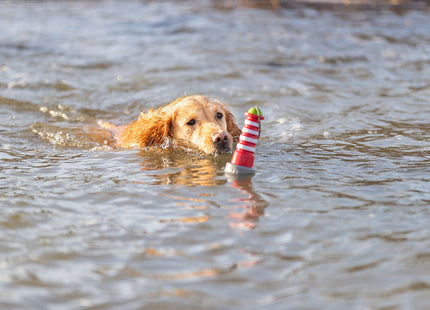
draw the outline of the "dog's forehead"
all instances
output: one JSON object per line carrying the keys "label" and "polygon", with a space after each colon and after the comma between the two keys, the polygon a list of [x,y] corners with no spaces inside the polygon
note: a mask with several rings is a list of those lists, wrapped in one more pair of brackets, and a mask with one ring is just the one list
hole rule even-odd
{"label": "dog's forehead", "polygon": [[191,98],[190,100],[185,99],[178,103],[175,108],[178,113],[183,114],[192,114],[190,113],[199,114],[208,114],[216,112],[223,108],[222,104],[214,101],[208,100],[203,101],[201,100],[196,100]]}

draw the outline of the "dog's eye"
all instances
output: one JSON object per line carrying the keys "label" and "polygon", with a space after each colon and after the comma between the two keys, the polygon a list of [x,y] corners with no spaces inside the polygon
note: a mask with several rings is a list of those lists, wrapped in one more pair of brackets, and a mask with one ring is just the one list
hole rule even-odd
{"label": "dog's eye", "polygon": [[223,114],[219,112],[216,114],[216,116],[218,119],[222,119],[223,118]]}
{"label": "dog's eye", "polygon": [[192,119],[188,121],[187,124],[187,125],[192,126],[196,123],[195,119]]}

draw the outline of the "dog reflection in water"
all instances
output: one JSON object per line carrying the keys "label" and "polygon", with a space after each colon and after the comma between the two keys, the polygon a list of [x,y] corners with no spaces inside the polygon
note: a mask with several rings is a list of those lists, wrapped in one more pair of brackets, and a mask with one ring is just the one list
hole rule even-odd
{"label": "dog reflection in water", "polygon": [[231,158],[227,155],[220,155],[216,157],[206,156],[201,156],[197,153],[191,153],[188,151],[183,151],[170,149],[162,152],[154,151],[141,151],[140,154],[144,159],[140,164],[142,170],[146,171],[145,175],[151,177],[150,184],[159,185],[168,185],[166,184],[189,186],[215,186],[225,184],[227,181],[223,176],[222,170],[226,162]]}

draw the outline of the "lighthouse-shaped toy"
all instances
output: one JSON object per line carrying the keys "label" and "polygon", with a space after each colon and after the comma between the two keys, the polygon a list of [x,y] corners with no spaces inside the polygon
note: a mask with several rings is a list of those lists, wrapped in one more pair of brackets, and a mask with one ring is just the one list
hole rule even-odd
{"label": "lighthouse-shaped toy", "polygon": [[246,117],[236,149],[232,157],[231,162],[226,164],[225,173],[237,176],[254,174],[255,172],[253,168],[254,158],[254,154],[256,149],[256,145],[260,134],[260,120],[264,119],[261,110],[257,107],[255,107],[250,109],[245,113]]}

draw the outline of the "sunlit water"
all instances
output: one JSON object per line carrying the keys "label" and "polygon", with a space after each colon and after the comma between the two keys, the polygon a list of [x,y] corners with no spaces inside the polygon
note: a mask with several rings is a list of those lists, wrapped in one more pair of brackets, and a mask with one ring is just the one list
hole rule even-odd
{"label": "sunlit water", "polygon": [[[430,309],[430,8],[418,1],[404,6],[353,6],[291,5],[276,9],[269,6],[252,7],[232,1],[1,1],[0,11],[0,307],[7,309],[323,309]],[[118,150],[96,142],[85,133],[99,118],[120,125],[135,120],[141,110],[162,105],[184,94],[203,94],[227,103],[242,126],[246,109],[259,104],[265,116],[255,161],[256,175],[250,180],[237,183],[224,177],[223,169],[230,156],[207,157],[181,151]]]}

